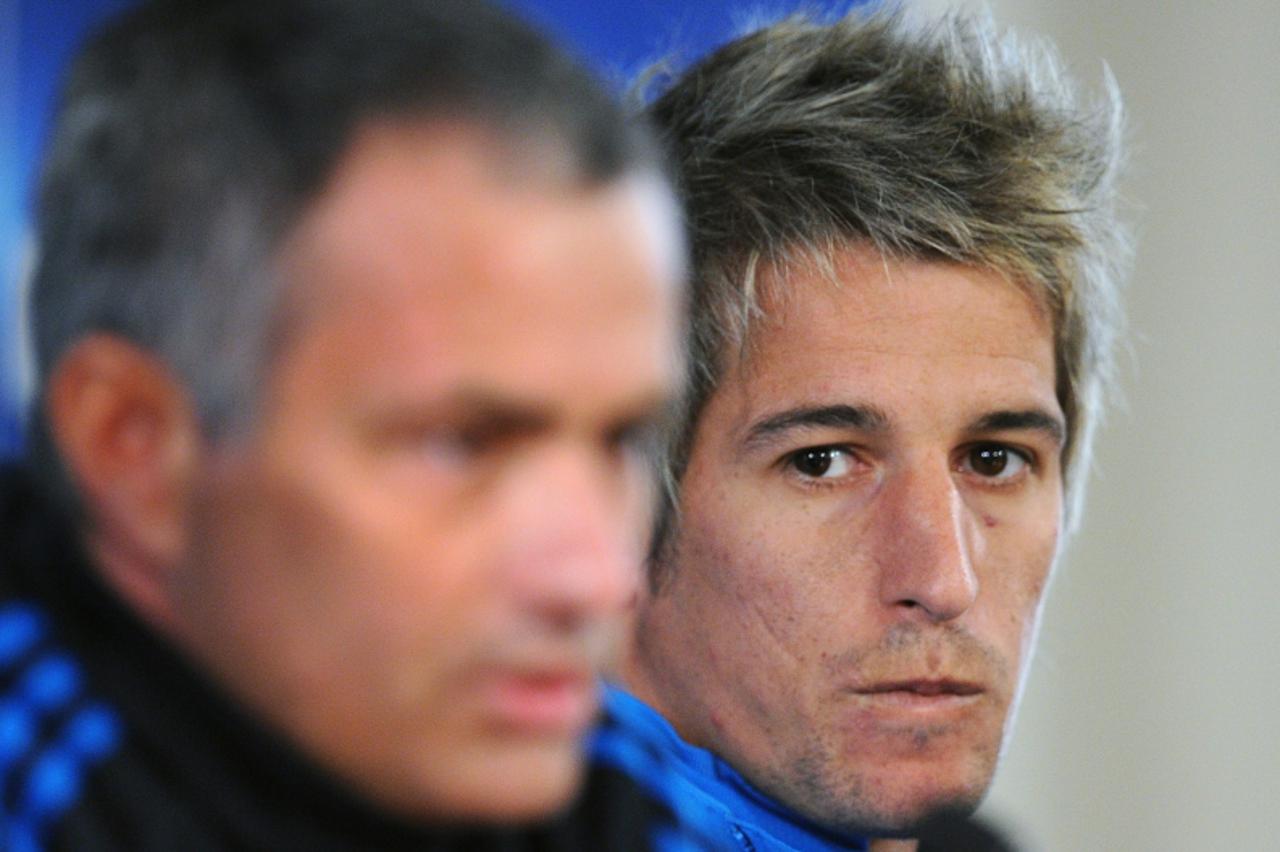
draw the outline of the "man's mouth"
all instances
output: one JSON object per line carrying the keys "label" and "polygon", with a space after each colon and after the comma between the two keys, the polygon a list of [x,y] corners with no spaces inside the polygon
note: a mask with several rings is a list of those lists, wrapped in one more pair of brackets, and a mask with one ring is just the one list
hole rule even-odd
{"label": "man's mouth", "polygon": [[483,681],[483,696],[495,722],[502,728],[518,734],[561,736],[580,735],[593,720],[598,704],[598,689],[595,679],[589,670],[573,667],[522,667],[495,671]]}
{"label": "man's mouth", "polygon": [[880,681],[853,689],[853,693],[868,707],[900,707],[905,709],[918,708],[922,710],[941,709],[966,706],[979,700],[986,691],[982,685],[973,681],[943,678],[939,679],[925,678]]}

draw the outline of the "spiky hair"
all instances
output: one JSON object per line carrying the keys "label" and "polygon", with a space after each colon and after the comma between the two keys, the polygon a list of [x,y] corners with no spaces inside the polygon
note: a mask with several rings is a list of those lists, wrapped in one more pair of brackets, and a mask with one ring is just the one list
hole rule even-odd
{"label": "spiky hair", "polygon": [[670,149],[687,214],[693,265],[692,313],[688,335],[689,372],[683,399],[661,457],[664,492],[654,544],[658,562],[669,535],[697,418],[731,360],[742,351],[762,307],[757,274],[768,267],[782,273],[770,278],[785,292],[786,270],[804,262],[829,269],[832,252],[852,244],[870,245],[887,258],[947,261],[990,269],[1025,288],[1053,319],[1059,401],[1067,418],[1068,440],[1063,456],[1070,519],[1075,519],[1092,436],[1111,375],[1111,350],[1120,320],[1117,292],[1128,258],[1127,236],[1117,220],[1115,179],[1120,161],[1121,111],[1116,87],[1108,74],[1101,99],[1082,102],[1049,48],[998,33],[989,17],[956,13],[923,25],[898,12],[855,11],[830,25],[797,15],[737,39],[694,66],[661,92],[648,111]]}

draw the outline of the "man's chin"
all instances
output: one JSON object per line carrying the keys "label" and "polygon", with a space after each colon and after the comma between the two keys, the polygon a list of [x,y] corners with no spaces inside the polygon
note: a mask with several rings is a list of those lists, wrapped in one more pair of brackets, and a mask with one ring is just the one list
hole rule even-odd
{"label": "man's chin", "polygon": [[959,754],[938,753],[918,761],[886,761],[879,770],[863,773],[845,801],[861,811],[865,828],[874,836],[912,838],[924,827],[941,817],[967,816],[973,813],[984,799],[993,779],[996,766],[993,748],[979,751],[964,750]]}
{"label": "man's chin", "polygon": [[975,811],[985,795],[986,785],[948,789],[923,790],[918,787],[908,790],[896,790],[888,785],[876,789],[871,781],[865,789],[873,792],[863,796],[851,795],[838,804],[830,802],[824,813],[805,808],[799,808],[817,822],[853,834],[876,837],[908,839],[918,837],[921,830],[941,819],[969,816]]}
{"label": "man's chin", "polygon": [[470,794],[454,802],[453,812],[480,822],[513,823],[545,818],[567,808],[580,791],[587,767],[581,749],[576,747],[550,747],[497,762],[496,770],[485,777],[474,778],[468,786]]}
{"label": "man's chin", "polygon": [[586,772],[585,756],[577,738],[562,741],[505,743],[498,747],[486,742],[482,748],[460,749],[454,754],[442,754],[433,762],[428,754],[417,764],[402,765],[396,775],[400,782],[390,787],[382,782],[386,775],[361,790],[366,797],[385,811],[415,821],[445,824],[459,823],[514,824],[549,817],[567,808],[578,794]]}

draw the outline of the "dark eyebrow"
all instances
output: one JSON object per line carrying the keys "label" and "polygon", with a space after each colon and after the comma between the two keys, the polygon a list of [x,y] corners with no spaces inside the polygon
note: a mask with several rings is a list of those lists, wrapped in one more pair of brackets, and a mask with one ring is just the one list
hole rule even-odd
{"label": "dark eyebrow", "polygon": [[[549,402],[523,396],[518,392],[508,392],[476,386],[463,386],[425,404],[411,400],[379,406],[374,422],[389,425],[392,432],[407,428],[413,430],[423,426],[446,425],[452,428],[464,427],[489,440],[521,439],[555,428],[565,414],[553,400]],[[657,429],[669,416],[672,401],[665,389],[637,394],[631,399],[619,400],[602,424],[612,432]]]}
{"label": "dark eyebrow", "polygon": [[1035,431],[1043,433],[1052,438],[1060,448],[1066,441],[1066,426],[1061,418],[1041,409],[1029,409],[1025,410],[991,412],[981,417],[968,427],[968,432],[975,433],[1006,431]]}
{"label": "dark eyebrow", "polygon": [[445,397],[443,408],[450,409],[464,416],[488,421],[499,427],[518,430],[543,428],[552,421],[552,413],[534,400],[522,399],[515,395],[505,395],[482,388],[465,386]]}
{"label": "dark eyebrow", "polygon": [[393,432],[404,430],[415,431],[422,426],[451,424],[479,430],[492,438],[509,438],[535,434],[548,428],[554,420],[554,413],[535,401],[491,391],[484,388],[466,386],[427,401],[411,397],[376,401],[367,415],[375,429]]}
{"label": "dark eyebrow", "polygon": [[882,432],[888,430],[889,418],[882,410],[871,406],[841,404],[837,405],[795,408],[772,414],[752,424],[748,430],[743,442],[744,449],[750,449],[769,442],[775,436],[797,428],[816,427],[829,427],[851,429],[866,432]]}

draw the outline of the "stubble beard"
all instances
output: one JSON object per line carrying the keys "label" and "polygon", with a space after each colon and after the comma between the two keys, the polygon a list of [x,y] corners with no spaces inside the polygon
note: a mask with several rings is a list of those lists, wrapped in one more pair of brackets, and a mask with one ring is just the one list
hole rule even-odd
{"label": "stubble beard", "polygon": [[[849,755],[842,729],[817,724],[794,750],[779,762],[779,771],[764,772],[756,782],[769,795],[824,827],[848,833],[884,837],[912,837],[921,825],[943,814],[970,814],[980,804],[992,781],[1006,737],[1013,696],[1003,692],[990,697],[1000,704],[996,730],[977,728],[972,743],[947,745],[943,739],[965,734],[946,724],[921,724],[904,734],[909,750],[923,756],[940,744],[949,749],[938,757],[950,765],[917,778],[897,777],[884,771],[892,756],[880,765],[867,765],[866,755]],[[951,625],[932,640],[913,625],[892,629],[874,649],[849,653],[833,661],[829,682],[838,682],[842,672],[897,668],[894,661],[925,653],[928,647],[945,647],[966,672],[985,672],[988,685],[1008,684],[1012,666],[1001,655],[963,630]],[[954,780],[939,785],[939,777],[949,777]],[[920,772],[919,765],[908,771]]]}
{"label": "stubble beard", "polygon": [[[971,758],[974,762],[973,781],[956,789],[929,790],[927,779],[917,793],[899,788],[889,791],[871,775],[855,767],[841,767],[841,751],[828,742],[815,740],[804,752],[794,757],[785,771],[785,780],[780,778],[762,785],[775,798],[822,826],[849,834],[878,837],[915,837],[919,827],[942,814],[970,814],[978,807],[991,783],[1000,744],[993,743],[978,750]],[[940,732],[924,728],[914,733],[915,745],[923,748]]]}

